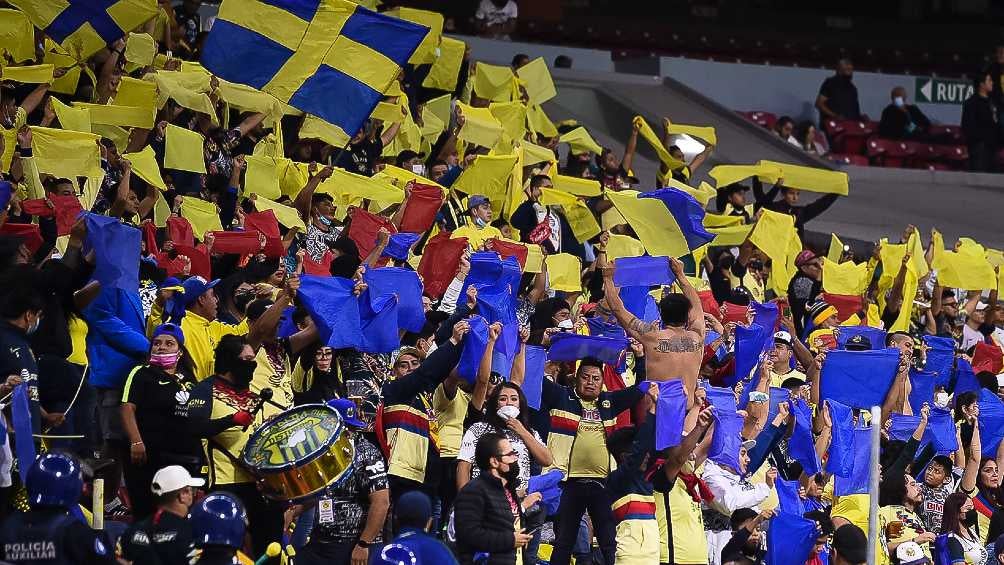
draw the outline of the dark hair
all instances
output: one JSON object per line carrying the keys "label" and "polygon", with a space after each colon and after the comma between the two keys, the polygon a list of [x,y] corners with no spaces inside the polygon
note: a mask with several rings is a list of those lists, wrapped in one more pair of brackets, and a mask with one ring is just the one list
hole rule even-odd
{"label": "dark hair", "polygon": [[805,145],[805,138],[811,128],[815,126],[812,121],[806,120],[799,123],[795,128],[794,135],[796,139],[800,145]]}
{"label": "dark hair", "polygon": [[943,513],[940,533],[951,533],[960,534],[961,532],[959,525],[961,515],[961,508],[968,498],[966,494],[960,492],[956,492],[948,495],[943,505]]}
{"label": "dark hair", "polygon": [[37,270],[29,265],[20,265],[9,269],[0,278],[0,318],[11,320],[17,319],[27,312],[41,312],[45,306],[45,301],[38,289],[42,287]]}
{"label": "dark hair", "polygon": [[492,392],[488,397],[484,405],[485,409],[484,413],[483,420],[494,428],[496,432],[503,434],[507,428],[506,423],[498,416],[499,398],[503,389],[511,389],[516,391],[519,399],[519,416],[516,418],[528,429],[532,428],[529,422],[529,409],[527,404],[526,397],[520,386],[512,382],[501,382]]}
{"label": "dark hair", "polygon": [[545,181],[550,182],[551,178],[546,175],[540,174],[536,175],[533,175],[530,180],[530,188],[537,188],[541,186]]}
{"label": "dark hair", "polygon": [[565,55],[560,55],[555,58],[554,63],[554,68],[572,68],[573,62],[571,58]]}
{"label": "dark hair", "polygon": [[607,446],[608,450],[619,466],[630,452],[637,434],[637,428],[634,426],[627,426],[618,429],[609,435],[607,439]]}
{"label": "dark hair", "polygon": [[496,433],[488,433],[481,436],[478,441],[475,450],[475,464],[482,473],[487,473],[491,470],[490,458],[499,458],[499,444],[503,441],[508,439],[504,435]]}
{"label": "dark hair", "polygon": [[599,368],[602,373],[604,363],[598,359],[591,357],[586,357],[581,359],[577,370],[576,371],[576,377],[580,374],[584,368],[591,367]]}
{"label": "dark hair", "polygon": [[322,192],[313,192],[311,199],[311,205],[313,206],[323,202],[333,203],[333,198],[330,194]]}
{"label": "dark hair", "polygon": [[943,299],[956,296],[955,295],[955,291],[951,288],[943,288],[941,294],[941,298]]}
{"label": "dark hair", "polygon": [[978,90],[980,86],[991,73],[986,69],[981,69],[975,76],[973,79],[973,84],[974,90]]}
{"label": "dark hair", "polygon": [[514,55],[511,62],[511,66],[515,67],[519,65],[523,61],[529,61],[529,56],[524,53],[519,53]]}
{"label": "dark hair", "polygon": [[215,349],[214,356],[214,372],[217,374],[223,374],[229,372],[235,365],[238,360],[243,349],[248,343],[247,339],[243,336],[237,335],[227,335],[222,337]]}
{"label": "dark hair", "polygon": [[977,380],[982,388],[990,391],[996,393],[998,388],[997,381],[997,377],[995,373],[988,371],[981,371],[975,374]]}
{"label": "dark hair", "polygon": [[996,459],[993,457],[982,457],[979,466],[977,473],[977,478],[976,483],[979,493],[988,499],[994,506],[999,506],[1002,499],[1000,487],[992,488],[982,484],[982,469],[985,464],[992,461],[996,463]]}
{"label": "dark hair", "polygon": [[750,508],[740,508],[734,511],[733,511],[729,519],[731,528],[734,531],[738,530],[747,521],[756,517],[759,514],[754,510]]}
{"label": "dark hair", "polygon": [[886,347],[894,345],[895,341],[897,337],[904,337],[908,338],[913,339],[913,336],[907,332],[903,331],[895,331],[889,332],[886,336],[885,343]]}
{"label": "dark hair", "polygon": [[688,319],[691,307],[689,300],[682,293],[665,293],[659,303],[659,309],[662,322],[666,325],[676,327],[681,327],[685,325]]}
{"label": "dark hair", "polygon": [[265,298],[258,298],[249,303],[246,308],[246,315],[250,324],[258,320],[274,303],[271,299]]}
{"label": "dark hair", "polygon": [[941,466],[946,476],[946,477],[950,476],[954,467],[951,459],[944,455],[937,455],[933,457],[929,465],[936,465]]}
{"label": "dark hair", "polygon": [[778,128],[782,127],[786,124],[795,124],[792,118],[788,116],[781,116],[775,124]]}
{"label": "dark hair", "polygon": [[905,474],[901,473],[891,473],[883,476],[879,489],[879,506],[902,505],[906,496],[907,490],[907,486]]}
{"label": "dark hair", "polygon": [[954,417],[955,421],[959,421],[964,419],[963,410],[962,412],[963,407],[971,405],[979,400],[976,391],[967,391],[958,395],[955,400]]}

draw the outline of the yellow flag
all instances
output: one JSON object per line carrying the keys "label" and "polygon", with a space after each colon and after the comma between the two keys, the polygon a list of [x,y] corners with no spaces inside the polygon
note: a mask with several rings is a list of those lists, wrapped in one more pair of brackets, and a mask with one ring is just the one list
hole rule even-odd
{"label": "yellow flag", "polygon": [[572,153],[577,155],[590,152],[598,155],[602,153],[603,149],[592,137],[585,128],[580,126],[563,134],[559,137],[559,142],[565,143],[569,143],[570,149]]}
{"label": "yellow flag", "polygon": [[540,203],[546,206],[555,205],[561,206],[563,212],[578,242],[584,242],[599,234],[601,230],[591,210],[576,196],[567,192],[554,188],[542,188]]}
{"label": "yellow flag", "polygon": [[93,104],[74,102],[74,107],[85,108],[89,110],[92,124],[100,124],[124,127],[136,127],[144,129],[153,129],[156,111],[150,107],[126,106],[102,104]]}
{"label": "yellow flag", "polygon": [[51,174],[58,177],[73,178],[80,176],[95,177],[104,175],[100,165],[100,151],[98,145],[100,136],[88,133],[32,126],[32,150],[35,162],[40,172]]}
{"label": "yellow flag", "polygon": [[255,196],[253,200],[257,211],[273,210],[279,223],[289,229],[298,228],[302,233],[306,233],[306,226],[296,209],[273,201],[260,196]]}
{"label": "yellow flag", "polygon": [[[50,93],[54,93],[75,95],[82,71],[81,66],[75,66],[67,69],[65,73],[60,77],[54,79],[49,88]],[[90,72],[89,67],[87,72]]]}
{"label": "yellow flag", "polygon": [[830,261],[834,263],[840,263],[840,259],[843,254],[844,245],[835,233],[831,233],[831,238],[827,256]]}
{"label": "yellow flag", "polygon": [[736,225],[732,226],[715,228],[707,228],[710,233],[715,234],[715,238],[708,244],[712,246],[726,246],[730,247],[742,245],[745,241],[753,228],[753,225]]}
{"label": "yellow flag", "polygon": [[890,287],[900,268],[907,249],[911,249],[911,257],[908,267],[918,280],[928,273],[930,269],[924,255],[924,251],[918,235],[915,230],[910,235],[906,244],[888,244],[883,241],[880,247],[880,256],[882,264],[882,279],[887,279]]}
{"label": "yellow flag", "polygon": [[267,198],[273,199],[281,197],[279,185],[279,172],[274,158],[260,155],[247,155],[245,159],[247,166],[245,176],[244,191],[249,194],[258,194]]}
{"label": "yellow flag", "polygon": [[639,191],[624,190],[620,191],[605,191],[606,195],[634,230],[649,253],[654,256],[665,256],[680,257],[690,252],[687,242],[677,223],[665,206],[661,206],[657,200],[638,198]]}
{"label": "yellow flag", "polygon": [[209,81],[211,77],[202,71],[185,72],[177,71],[175,72],[160,72],[147,74],[144,80],[151,80],[157,85],[158,93],[157,106],[162,107],[168,99],[173,99],[178,105],[200,113],[208,114],[212,119],[214,123],[218,123],[214,105],[207,94],[210,90]]}
{"label": "yellow flag", "polygon": [[0,13],[0,49],[9,54],[14,62],[20,62],[35,59],[34,29],[27,16],[21,11],[10,9],[2,9]]}
{"label": "yellow flag", "polygon": [[601,195],[601,186],[598,181],[591,179],[586,179],[558,174],[553,177],[553,184],[554,188],[574,195],[586,197],[594,197]]}
{"label": "yellow flag", "polygon": [[283,104],[271,96],[259,90],[249,86],[218,79],[219,84],[217,91],[221,99],[232,107],[244,111],[253,111],[267,114],[282,113],[292,113],[296,110]]}
{"label": "yellow flag", "polygon": [[784,181],[784,186],[786,187],[822,193],[832,193],[845,196],[848,194],[848,175],[844,172],[789,164],[771,161],[761,160],[758,164],[780,168]]}
{"label": "yellow flag", "polygon": [[42,65],[20,66],[19,67],[9,66],[3,67],[2,76],[2,80],[29,84],[50,84],[53,80],[53,75],[54,67],[50,64],[40,64]]}
{"label": "yellow flag", "polygon": [[112,141],[116,148],[120,152],[125,152],[128,148],[130,132],[123,128],[112,125],[93,123],[91,126],[91,132],[99,135]]}
{"label": "yellow flag", "polygon": [[122,156],[131,162],[132,172],[151,185],[163,191],[167,189],[166,185],[161,175],[160,171],[153,148],[148,145],[142,150],[138,152],[122,154]]}
{"label": "yellow flag", "polygon": [[987,248],[986,251],[986,257],[991,266],[998,270],[997,275],[997,287],[998,291],[1004,288],[1003,280],[1004,282],[1004,264],[1004,252],[994,249]]}
{"label": "yellow flag", "polygon": [[154,225],[158,227],[166,227],[166,220],[171,216],[171,210],[167,203],[163,193],[158,192],[156,196],[156,200],[154,204],[153,217]]}
{"label": "yellow flag", "polygon": [[712,168],[708,173],[716,182],[717,188],[722,188],[733,183],[740,182],[750,177],[757,176],[770,182],[775,182],[781,175],[781,168],[774,166],[766,165],[762,163],[755,165],[719,165]]}
{"label": "yellow flag", "polygon": [[370,118],[377,119],[389,123],[400,123],[404,120],[404,116],[399,105],[383,102],[379,102],[370,115]]}
{"label": "yellow flag", "polygon": [[473,89],[476,96],[495,102],[507,102],[513,99],[513,84],[515,77],[510,67],[493,65],[481,62],[477,62],[475,68]]}
{"label": "yellow flag", "polygon": [[350,204],[363,199],[374,200],[384,202],[399,203],[403,201],[404,191],[380,179],[351,173],[342,169],[335,168],[331,177],[321,183],[317,190],[319,192],[331,194],[337,203]]}
{"label": "yellow flag", "polygon": [[524,268],[524,273],[539,273],[543,271],[544,257],[543,252],[539,244],[525,244],[528,250],[527,258]]}
{"label": "yellow flag", "polygon": [[436,56],[428,75],[423,82],[423,86],[427,88],[452,92],[456,89],[459,74],[463,60],[463,56],[467,46],[463,41],[443,36]]}
{"label": "yellow flag", "polygon": [[170,124],[166,127],[164,165],[165,169],[173,169],[205,174],[206,172],[203,149],[204,145],[204,140],[202,135],[196,132]]}
{"label": "yellow flag", "polygon": [[183,197],[180,214],[191,223],[194,233],[198,238],[203,239],[206,232],[211,231],[222,231],[222,227],[217,209],[216,204],[194,197]]}
{"label": "yellow flag", "polygon": [[435,115],[439,120],[445,124],[450,124],[452,102],[449,94],[444,94],[444,95],[434,98],[424,103],[423,109]]}
{"label": "yellow flag", "polygon": [[824,291],[833,294],[859,296],[867,289],[869,282],[869,272],[867,263],[854,264],[851,260],[840,264],[827,258],[822,259],[822,285]]}
{"label": "yellow flag", "polygon": [[526,89],[530,104],[539,105],[544,103],[554,98],[557,94],[552,78],[545,61],[542,57],[538,57],[517,70],[516,74],[521,80],[525,81]]}
{"label": "yellow flag", "polygon": [[408,170],[391,165],[386,165],[381,171],[373,176],[373,178],[378,178],[385,181],[403,191],[405,187],[408,183],[413,181],[417,183],[434,186],[446,191],[447,189],[434,181]]}
{"label": "yellow flag", "polygon": [[408,61],[409,64],[418,65],[436,62],[436,50],[440,43],[444,21],[443,15],[439,13],[407,7],[399,7],[384,12],[388,15],[431,28]]}
{"label": "yellow flag", "polygon": [[130,106],[152,108],[156,108],[157,100],[157,86],[154,82],[123,76],[120,80],[118,88],[114,98],[114,104],[122,106]]}
{"label": "yellow flag", "polygon": [[652,148],[656,153],[662,165],[671,170],[675,170],[685,166],[687,164],[677,159],[672,156],[664,145],[662,140],[656,134],[642,116],[635,116],[632,122],[638,125],[639,129],[639,133],[644,140],[649,143]]}
{"label": "yellow flag", "polygon": [[503,133],[503,126],[488,108],[477,108],[458,102],[457,106],[464,117],[464,123],[456,137],[461,140],[485,147],[492,148],[499,142]]}
{"label": "yellow flag", "polygon": [[696,201],[700,203],[702,207],[706,207],[709,201],[716,196],[716,190],[704,181],[696,188],[690,186],[675,179],[670,176],[666,176],[664,180],[664,186],[669,187],[676,188],[685,192],[694,197]]}
{"label": "yellow flag", "polygon": [[794,258],[801,250],[801,242],[794,227],[794,218],[789,215],[779,213],[764,209],[761,216],[749,236],[751,243],[763,251],[771,260],[771,267],[770,286],[779,296],[787,293],[787,286],[795,272]]}
{"label": "yellow flag", "polygon": [[489,198],[493,202],[492,207],[497,210],[495,202],[504,202],[508,183],[517,155],[479,155],[471,165],[463,171],[452,186],[452,188],[469,195],[474,194],[480,194]]}
{"label": "yellow flag", "polygon": [[944,250],[943,239],[940,233],[934,230],[932,240],[933,253],[932,264],[938,273],[938,280],[941,285],[948,288],[960,288],[966,290],[986,290],[996,288],[998,277],[992,265],[987,259],[985,250],[978,244],[970,240],[966,241],[960,240],[960,244],[956,251],[951,252]]}
{"label": "yellow flag", "polygon": [[526,133],[526,115],[527,109],[520,101],[504,103],[490,103],[489,110],[502,126],[504,133],[514,140],[522,139]]}
{"label": "yellow flag", "polygon": [[707,213],[704,218],[703,225],[708,228],[720,228],[736,226],[743,224],[743,218],[739,216],[722,215]]}
{"label": "yellow flag", "polygon": [[547,267],[549,287],[557,291],[570,292],[579,292],[582,290],[581,283],[581,263],[578,257],[565,253],[548,255],[545,260]]}
{"label": "yellow flag", "polygon": [[717,139],[715,129],[709,126],[696,126],[671,123],[667,130],[669,134],[674,135],[684,134],[703,141],[711,145],[717,145]]}
{"label": "yellow flag", "polygon": [[82,132],[91,133],[91,123],[89,110],[82,108],[77,108],[69,106],[65,104],[55,97],[50,97],[54,111],[62,129]]}
{"label": "yellow flag", "polygon": [[550,149],[540,146],[528,141],[523,140],[519,142],[525,167],[539,163],[549,162],[555,158],[555,153]]}
{"label": "yellow flag", "polygon": [[300,130],[299,135],[300,139],[318,139],[330,145],[340,148],[346,146],[349,141],[349,137],[342,132],[341,129],[334,126],[315,116],[308,114],[305,118]]}
{"label": "yellow flag", "polygon": [[129,33],[124,54],[126,61],[134,64],[135,68],[139,68],[152,65],[157,51],[156,43],[151,35],[144,33]]}
{"label": "yellow flag", "polygon": [[558,136],[557,128],[544,111],[539,105],[530,105],[528,109],[527,117],[530,128],[535,132],[547,138],[552,138]]}
{"label": "yellow flag", "polygon": [[634,238],[629,236],[616,234],[609,234],[609,239],[606,248],[606,252],[608,261],[612,261],[624,257],[635,257],[645,255],[645,249],[641,242]]}

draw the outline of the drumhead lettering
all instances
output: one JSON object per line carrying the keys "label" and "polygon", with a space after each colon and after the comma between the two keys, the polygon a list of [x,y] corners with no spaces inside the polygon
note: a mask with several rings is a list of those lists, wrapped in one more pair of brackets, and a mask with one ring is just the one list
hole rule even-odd
{"label": "drumhead lettering", "polygon": [[312,407],[305,410],[294,410],[275,417],[257,430],[245,448],[243,456],[246,462],[253,468],[264,470],[281,467],[300,461],[326,448],[336,437],[339,425],[338,417],[326,408]]}

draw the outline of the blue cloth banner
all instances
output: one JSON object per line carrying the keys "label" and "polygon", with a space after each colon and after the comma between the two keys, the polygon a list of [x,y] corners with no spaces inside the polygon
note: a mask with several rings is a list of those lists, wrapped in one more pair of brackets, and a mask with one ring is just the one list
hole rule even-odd
{"label": "blue cloth banner", "polygon": [[675,220],[687,243],[688,249],[693,250],[698,248],[714,239],[714,234],[709,233],[703,225],[705,214],[704,207],[699,204],[694,197],[681,190],[673,188],[664,188],[639,194],[637,198],[651,198],[662,202]]}
{"label": "blue cloth banner", "polygon": [[538,346],[533,346],[527,345],[525,355],[524,381],[522,387],[523,391],[526,396],[528,406],[536,410],[540,409],[542,390],[542,384],[544,377],[544,370],[547,352],[545,348]]}
{"label": "blue cloth banner", "polygon": [[804,565],[807,561],[816,541],[819,531],[814,521],[791,513],[781,512],[770,520],[765,565]]}
{"label": "blue cloth banner", "polygon": [[886,332],[879,328],[857,325],[859,326],[839,326],[837,333],[837,343],[838,349],[845,349],[846,342],[852,337],[857,335],[861,335],[867,338],[871,344],[871,349],[876,350],[885,348]]}
{"label": "blue cloth banner", "polygon": [[834,495],[841,496],[855,494],[864,494],[868,492],[869,484],[869,462],[871,454],[870,446],[871,442],[870,436],[871,430],[867,428],[853,429],[853,447],[852,451],[853,463],[850,475],[846,478],[839,475],[835,476]]}
{"label": "blue cloth banner", "polygon": [[956,369],[955,367],[956,377],[955,386],[952,392],[956,395],[966,392],[982,390],[973,369],[970,363],[964,359],[960,358],[956,360]]}
{"label": "blue cloth banner", "polygon": [[779,502],[779,512],[796,515],[801,517],[805,512],[804,504],[798,493],[800,486],[799,481],[795,480],[791,481],[786,481],[778,477],[775,481],[775,488]]}
{"label": "blue cloth banner", "polygon": [[87,230],[86,247],[95,252],[95,266],[92,277],[101,283],[103,288],[118,288],[135,293],[139,285],[139,261],[141,246],[141,231],[122,223],[118,218],[103,216],[91,213],[84,213]]}
{"label": "blue cloth banner", "polygon": [[551,339],[551,344],[548,350],[548,361],[575,361],[588,357],[592,357],[611,365],[617,365],[622,355],[629,346],[629,341],[625,338],[589,336],[565,332],[554,334]]}
{"label": "blue cloth banner", "polygon": [[615,323],[607,322],[597,317],[591,317],[586,319],[587,325],[591,336],[606,337],[618,337],[622,338],[626,337],[626,332],[619,324]]}
{"label": "blue cloth banner", "polygon": [[936,386],[940,386],[947,387],[951,374],[953,363],[955,348],[955,342],[952,338],[924,335],[923,340],[928,347],[926,354],[924,370],[930,372],[937,373]]}
{"label": "blue cloth banner", "polygon": [[678,445],[681,441],[685,416],[686,416],[687,396],[683,389],[682,379],[656,382],[659,388],[659,396],[656,408],[656,425],[655,446],[656,450],[661,450]]}
{"label": "blue cloth banner", "polygon": [[662,256],[655,257],[649,256],[641,256],[639,257],[622,257],[615,260],[613,279],[616,287],[633,286],[649,287],[659,285],[671,285],[676,279],[670,267],[669,258]]}
{"label": "blue cloth banner", "polygon": [[735,374],[725,380],[725,384],[731,387],[737,382],[741,381],[750,385],[744,385],[744,389],[755,389],[756,384],[759,380],[758,369],[768,348],[772,343],[773,334],[758,324],[754,323],[747,327],[738,324],[735,328]]}
{"label": "blue cloth banner", "polygon": [[715,420],[708,458],[719,465],[724,465],[738,471],[740,467],[738,457],[742,441],[741,434],[743,423],[743,418],[736,413],[736,402],[734,393],[731,389],[707,386],[707,400],[714,408],[714,414]]}
{"label": "blue cloth banner", "polygon": [[405,262],[409,256],[411,247],[421,238],[421,234],[404,232],[400,232],[390,236],[388,243],[381,255]]}
{"label": "blue cloth banner", "polygon": [[822,368],[820,388],[820,399],[831,399],[855,408],[869,408],[882,405],[896,376],[900,358],[899,350],[894,347],[881,350],[867,351],[853,351],[837,350],[828,352]]}
{"label": "blue cloth banner", "polygon": [[812,431],[812,410],[803,399],[797,399],[793,404],[792,414],[795,419],[794,429],[788,444],[788,455],[800,463],[805,473],[809,475],[814,475],[820,471],[820,462],[815,450],[814,439]]}
{"label": "blue cloth banner", "polygon": [[481,360],[487,348],[488,340],[488,324],[483,317],[475,315],[467,319],[471,329],[463,338],[461,355],[457,367],[458,375],[473,384],[476,380]]}
{"label": "blue cloth banner", "polygon": [[425,325],[426,319],[422,299],[423,286],[415,270],[393,267],[376,268],[364,270],[363,279],[367,283],[369,292],[378,297],[397,295],[398,317],[397,324],[399,328],[413,332],[420,332]]}
{"label": "blue cloth banner", "polygon": [[790,390],[776,387],[771,387],[768,389],[769,403],[768,408],[767,425],[771,425],[778,412],[778,405],[782,402],[788,402],[790,399]]}
{"label": "blue cloth banner", "polygon": [[547,510],[547,515],[553,515],[557,513],[560,501],[561,493],[560,484],[564,477],[560,470],[555,469],[541,475],[531,476],[528,481],[527,493],[539,492],[542,496],[542,503]]}
{"label": "blue cloth banner", "polygon": [[826,470],[834,475],[846,478],[850,477],[853,470],[854,460],[854,435],[852,410],[847,406],[835,401],[831,400],[826,402],[830,413],[832,423],[831,434],[831,439],[826,466]]}
{"label": "blue cloth banner", "polygon": [[11,407],[12,423],[15,436],[15,454],[19,463],[19,472],[22,484],[27,484],[27,475],[36,458],[36,453],[34,441],[32,434],[31,408],[28,393],[28,382],[23,382],[14,388],[11,401]]}
{"label": "blue cloth banner", "polygon": [[[951,412],[935,408],[931,410],[928,422],[917,451],[918,456],[931,443],[937,455],[944,455],[955,452],[958,448],[956,429]],[[904,441],[908,441],[915,431],[920,421],[920,417],[915,415],[894,414],[891,417],[888,432],[890,439]]]}
{"label": "blue cloth banner", "polygon": [[914,413],[918,413],[925,402],[933,406],[933,401],[937,374],[932,372],[924,371],[919,371],[912,367],[909,376],[911,387],[909,398],[909,402]]}
{"label": "blue cloth banner", "polygon": [[361,347],[364,341],[361,326],[359,298],[353,294],[354,281],[341,277],[302,275],[298,295],[317,327],[322,342],[335,349]]}
{"label": "blue cloth banner", "polygon": [[649,287],[645,286],[626,286],[619,289],[619,294],[626,309],[637,317],[643,321],[648,322],[655,321],[659,319],[658,309],[654,299],[649,293]]}
{"label": "blue cloth banner", "polygon": [[982,453],[983,457],[996,457],[997,448],[1004,437],[1004,404],[997,395],[987,389],[979,390],[978,404],[979,408],[979,425]]}
{"label": "blue cloth banner", "polygon": [[778,329],[779,315],[777,304],[773,302],[761,303],[754,301],[750,301],[750,307],[754,315],[753,322],[759,325],[772,335]]}
{"label": "blue cloth banner", "polygon": [[283,312],[281,316],[277,331],[277,337],[282,338],[287,338],[298,332],[299,330],[292,318],[292,315],[295,310],[295,306],[288,306]]}
{"label": "blue cloth banner", "polygon": [[370,287],[361,295],[359,302],[360,322],[360,328],[363,338],[363,342],[359,349],[368,353],[390,353],[400,348],[400,342],[398,326],[399,310],[396,295],[375,296]]}

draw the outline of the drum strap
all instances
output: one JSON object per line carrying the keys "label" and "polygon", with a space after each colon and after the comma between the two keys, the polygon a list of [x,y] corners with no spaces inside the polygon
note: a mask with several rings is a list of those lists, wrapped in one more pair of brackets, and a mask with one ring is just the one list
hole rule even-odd
{"label": "drum strap", "polygon": [[429,424],[429,431],[430,439],[438,452],[439,446],[439,428],[436,413],[429,400],[426,393],[420,393],[418,396],[422,403],[428,418]]}

